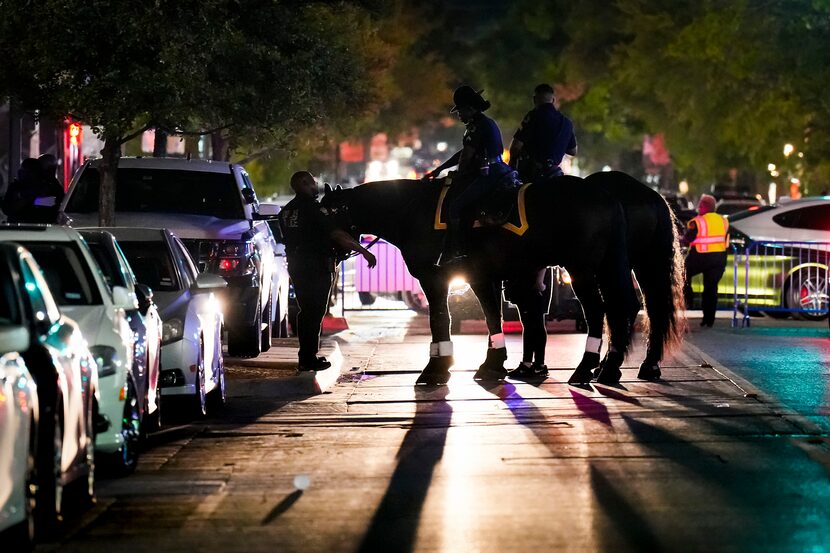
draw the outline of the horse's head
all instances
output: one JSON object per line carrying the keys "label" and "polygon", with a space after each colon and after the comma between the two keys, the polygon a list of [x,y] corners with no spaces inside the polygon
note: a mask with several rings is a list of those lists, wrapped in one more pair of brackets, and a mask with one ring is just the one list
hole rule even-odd
{"label": "horse's head", "polygon": [[329,216],[337,227],[345,231],[357,239],[360,233],[353,221],[350,211],[349,193],[352,191],[344,189],[338,184],[334,189],[327,182],[324,186],[324,194],[320,202],[321,206],[325,209]]}

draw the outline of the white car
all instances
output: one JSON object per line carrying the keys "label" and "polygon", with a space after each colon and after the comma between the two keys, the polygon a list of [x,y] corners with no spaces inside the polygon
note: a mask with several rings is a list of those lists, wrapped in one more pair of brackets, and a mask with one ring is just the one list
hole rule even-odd
{"label": "white car", "polygon": [[14,241],[27,248],[40,266],[51,291],[62,312],[77,322],[98,366],[98,378],[101,397],[99,411],[106,422],[96,435],[96,450],[104,456],[117,474],[125,474],[133,471],[138,461],[141,426],[139,400],[130,370],[133,364],[133,336],[125,311],[137,308],[137,297],[122,286],[109,287],[85,241],[76,230],[57,226],[28,225],[5,228],[0,236],[5,241]]}
{"label": "white car", "polygon": [[830,198],[817,197],[815,198],[805,198],[783,202],[769,206],[754,206],[744,211],[729,216],[731,238],[748,238],[754,241],[830,242]]}
{"label": "white car", "polygon": [[[17,244],[0,242],[0,343],[4,355],[0,364],[0,516],[0,530],[12,524],[12,541],[22,549],[31,543],[34,520],[39,534],[49,532],[60,514],[87,506],[94,496],[94,436],[99,402],[97,368],[77,325],[60,312],[36,263],[29,252]],[[80,487],[77,494],[64,493],[64,489],[70,485]]]}
{"label": "white car", "polygon": [[122,286],[138,297],[138,307],[126,310],[127,319],[134,336],[133,365],[131,371],[139,400],[139,408],[142,419],[142,428],[146,431],[158,430],[161,423],[161,415],[159,390],[160,354],[162,334],[162,322],[150,288],[137,282],[130,266],[113,235],[104,229],[79,229],[97,262],[109,287]]}
{"label": "white car", "polygon": [[30,544],[34,536],[34,495],[29,491],[35,483],[36,433],[37,429],[38,407],[36,385],[20,353],[28,349],[30,338],[27,329],[19,324],[20,320],[5,297],[0,302],[0,532],[9,530],[12,549],[16,546],[23,548]]}
{"label": "white car", "polygon": [[[214,273],[226,279],[229,286],[219,294],[225,302],[228,353],[234,356],[253,357],[270,348],[272,335],[283,329],[287,312],[288,282],[275,267],[274,239],[267,220],[274,216],[262,214],[250,177],[241,165],[222,162],[168,158],[124,158],[119,161],[115,205],[115,224],[120,227],[167,228],[183,241],[190,251],[199,270]],[[98,225],[99,160],[90,160],[77,171],[61,206],[61,220],[77,227]]]}
{"label": "white car", "polygon": [[199,273],[189,252],[181,240],[165,229],[125,228],[108,228],[118,241],[138,281],[151,287],[163,322],[161,357],[161,393],[166,404],[168,398],[181,399],[189,403],[190,414],[205,416],[209,409],[219,409],[225,402],[225,379],[222,340],[224,321],[222,307],[217,294],[228,285],[223,278],[210,273]]}

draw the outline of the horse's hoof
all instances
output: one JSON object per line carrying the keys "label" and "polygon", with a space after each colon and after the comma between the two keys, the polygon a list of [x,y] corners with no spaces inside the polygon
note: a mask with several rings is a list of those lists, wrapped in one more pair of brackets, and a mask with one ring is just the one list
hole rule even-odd
{"label": "horse's hoof", "polygon": [[507,376],[507,370],[502,367],[490,367],[482,365],[476,372],[473,377],[474,381],[495,382],[499,382],[504,381]]}
{"label": "horse's hoof", "polygon": [[655,381],[660,379],[661,375],[661,370],[658,364],[647,364],[645,361],[640,367],[637,376],[638,379],[648,381]]}
{"label": "horse's hoof", "polygon": [[453,357],[447,356],[445,357],[431,357],[427,365],[419,376],[416,381],[416,385],[425,385],[430,386],[446,384],[450,378],[449,368],[453,365]]}
{"label": "horse's hoof", "polygon": [[624,359],[624,354],[614,351],[610,351],[603,361],[599,370],[599,373],[596,377],[598,383],[609,385],[619,384],[622,374],[620,368]]}
{"label": "horse's hoof", "polygon": [[589,385],[593,377],[593,374],[590,368],[577,368],[568,380],[568,384],[581,385]]}
{"label": "horse's hoof", "polygon": [[605,367],[602,371],[597,378],[597,383],[608,385],[614,385],[619,384],[622,374],[621,370],[615,368],[609,367]]}

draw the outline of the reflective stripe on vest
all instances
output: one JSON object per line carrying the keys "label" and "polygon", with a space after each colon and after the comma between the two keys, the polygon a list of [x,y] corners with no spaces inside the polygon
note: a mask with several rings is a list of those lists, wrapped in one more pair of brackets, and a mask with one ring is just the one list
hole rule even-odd
{"label": "reflective stripe on vest", "polygon": [[705,213],[707,214],[695,216],[689,223],[689,227],[694,222],[697,227],[697,235],[691,244],[699,253],[725,252],[726,246],[728,223],[724,217],[715,213]]}

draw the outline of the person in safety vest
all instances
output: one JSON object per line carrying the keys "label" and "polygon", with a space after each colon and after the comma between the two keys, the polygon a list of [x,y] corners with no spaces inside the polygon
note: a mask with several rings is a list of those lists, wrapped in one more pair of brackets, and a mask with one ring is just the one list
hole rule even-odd
{"label": "person in safety vest", "polygon": [[370,268],[376,265],[376,257],[346,232],[336,227],[316,199],[318,195],[318,184],[312,174],[306,171],[299,171],[291,177],[290,185],[296,195],[281,211],[278,218],[286,249],[289,276],[293,285],[299,309],[296,329],[299,341],[299,371],[324,370],[332,365],[325,357],[317,357],[322,321],[326,312],[335,276],[335,257],[334,244],[347,251],[355,250],[364,257]]}
{"label": "person in safety vest", "polygon": [[500,180],[513,171],[501,158],[504,149],[501,132],[495,121],[483,114],[492,105],[480,95],[482,91],[476,91],[472,87],[464,85],[456,89],[453,96],[454,105],[450,113],[456,113],[466,128],[463,138],[463,148],[434,170],[424,176],[425,181],[437,177],[442,170],[458,165],[457,181],[469,183],[462,193],[453,200],[449,207],[448,227],[443,252],[438,262],[441,266],[456,262],[464,258],[464,230],[472,224],[472,210],[479,202],[493,192]]}
{"label": "person in safety vest", "polygon": [[510,165],[518,170],[522,182],[541,182],[564,174],[560,165],[565,154],[572,156],[577,155],[577,144],[572,121],[557,110],[554,104],[555,97],[553,88],[548,84],[540,84],[534,90],[533,101],[535,108],[526,114],[519,128],[515,133],[510,148]]}
{"label": "person in safety vest", "polygon": [[729,239],[727,218],[715,212],[716,200],[712,195],[703,194],[698,202],[698,215],[688,222],[687,230],[683,238],[684,243],[689,244],[689,252],[686,258],[686,283],[685,290],[687,302],[691,301],[692,293],[690,285],[691,278],[699,274],[703,275],[702,309],[704,314],[700,327],[713,327],[717,303],[717,291],[718,283],[725,271]]}

